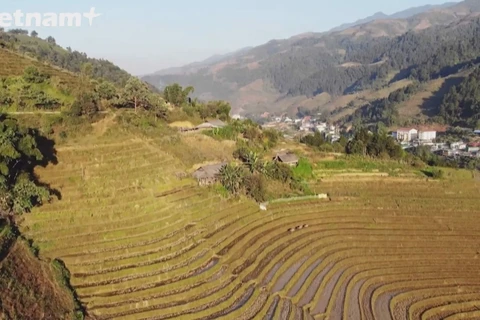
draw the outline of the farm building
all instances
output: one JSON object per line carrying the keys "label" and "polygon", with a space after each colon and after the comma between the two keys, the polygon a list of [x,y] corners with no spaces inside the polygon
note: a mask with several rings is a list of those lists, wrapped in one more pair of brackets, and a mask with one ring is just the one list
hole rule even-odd
{"label": "farm building", "polygon": [[299,161],[299,158],[293,153],[289,151],[285,151],[278,153],[274,158],[275,161],[278,161],[286,164],[292,166],[297,166]]}
{"label": "farm building", "polygon": [[214,183],[218,180],[219,175],[222,168],[228,164],[226,163],[221,163],[217,164],[209,165],[201,167],[198,169],[193,173],[193,177],[198,181],[199,185],[203,186],[210,185]]}
{"label": "farm building", "polygon": [[222,128],[226,126],[226,125],[223,121],[216,119],[217,120],[212,120],[199,125],[195,128],[200,130],[203,129],[209,129]]}
{"label": "farm building", "polygon": [[413,128],[400,128],[395,132],[393,132],[393,137],[397,140],[401,142],[410,142],[414,140],[418,139],[418,130]]}

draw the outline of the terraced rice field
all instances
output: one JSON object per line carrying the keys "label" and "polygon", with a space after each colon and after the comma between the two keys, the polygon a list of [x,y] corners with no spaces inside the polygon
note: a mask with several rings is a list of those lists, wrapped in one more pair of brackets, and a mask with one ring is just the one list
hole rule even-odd
{"label": "terraced rice field", "polygon": [[470,177],[439,182],[416,178],[368,177],[343,176],[326,178],[312,186],[317,192],[329,192],[332,201],[314,200],[271,204],[265,212],[247,200],[226,201],[211,191],[198,188],[193,180],[176,178],[175,172],[186,170],[179,161],[149,143],[137,140],[113,141],[106,138],[89,145],[60,149],[58,153],[59,165],[40,170],[38,175],[62,192],[62,200],[45,206],[28,216],[22,230],[40,246],[42,256],[64,260],[72,275],[72,283],[90,315],[102,319],[367,319],[480,319],[480,199],[480,182]]}

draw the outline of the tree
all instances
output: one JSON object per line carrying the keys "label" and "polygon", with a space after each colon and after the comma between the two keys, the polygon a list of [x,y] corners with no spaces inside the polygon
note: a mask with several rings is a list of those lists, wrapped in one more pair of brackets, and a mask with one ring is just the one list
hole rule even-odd
{"label": "tree", "polygon": [[87,91],[82,91],[77,97],[72,105],[70,113],[74,116],[81,116],[85,115],[87,116],[91,116],[95,114],[99,111],[98,103],[94,94]]}
{"label": "tree", "polygon": [[25,68],[23,75],[23,79],[28,83],[35,83],[37,84],[42,83],[49,79],[50,77],[49,75],[41,72],[35,67],[33,66],[29,66]]}
{"label": "tree", "polygon": [[153,93],[149,95],[148,99],[149,103],[148,107],[149,111],[153,113],[156,122],[159,118],[165,119],[167,114],[167,108],[165,102],[158,94]]}
{"label": "tree", "polygon": [[220,180],[223,186],[231,193],[235,195],[238,195],[241,189],[243,183],[244,173],[241,167],[234,166],[230,164],[225,165],[220,171]]}
{"label": "tree", "polygon": [[117,89],[111,82],[105,81],[96,86],[96,90],[98,94],[100,99],[109,100],[113,99],[118,96],[117,95]]}
{"label": "tree", "polygon": [[258,202],[264,202],[266,199],[266,189],[264,179],[261,175],[257,174],[251,174],[246,177],[245,177],[244,181],[245,191],[247,195],[248,196],[252,198]]}
{"label": "tree", "polygon": [[9,33],[16,35],[28,35],[28,30],[22,29],[12,29],[8,31],[11,32]]}
{"label": "tree", "polygon": [[127,104],[133,105],[135,113],[139,107],[147,105],[148,101],[148,94],[149,90],[145,83],[136,77],[131,77],[127,82],[123,93],[123,97]]}
{"label": "tree", "polygon": [[248,166],[251,173],[254,173],[256,169],[260,166],[260,159],[257,153],[250,151],[250,152],[246,154],[245,164]]}
{"label": "tree", "polygon": [[175,106],[179,107],[186,102],[189,95],[194,92],[194,88],[190,86],[184,89],[177,83],[175,83],[164,88],[164,97],[167,102],[170,103]]}
{"label": "tree", "polygon": [[55,38],[54,38],[51,36],[50,36],[46,38],[47,43],[51,44],[52,45],[56,45],[56,41]]}
{"label": "tree", "polygon": [[365,155],[366,151],[365,150],[365,144],[360,140],[354,139],[350,141],[349,141],[346,147],[346,153],[349,154]]}
{"label": "tree", "polygon": [[30,35],[32,36],[30,37],[37,38],[38,37],[38,33],[34,30],[33,30]]}
{"label": "tree", "polygon": [[50,199],[50,193],[48,189],[39,185],[36,181],[33,172],[35,166],[45,159],[45,155],[39,150],[38,139],[39,135],[38,131],[21,127],[16,120],[0,114],[0,213],[8,214],[10,212],[20,214],[28,211],[38,204],[40,204]]}

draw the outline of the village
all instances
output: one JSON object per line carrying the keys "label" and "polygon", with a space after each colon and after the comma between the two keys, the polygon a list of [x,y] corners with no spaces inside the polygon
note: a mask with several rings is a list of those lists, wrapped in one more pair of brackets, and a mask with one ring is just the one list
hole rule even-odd
{"label": "village", "polygon": [[[462,157],[476,158],[480,159],[480,130],[473,130],[465,128],[457,129],[457,134],[459,130],[461,138],[452,141],[452,136],[448,137],[447,129],[443,129],[439,131],[423,126],[416,127],[400,128],[388,133],[402,146],[403,150],[410,151],[420,147],[426,147],[433,153],[437,155],[455,160]],[[261,117],[266,120],[262,125],[263,128],[269,128],[277,130],[281,132],[285,138],[290,139],[300,136],[305,136],[310,134],[319,133],[323,135],[325,139],[333,143],[339,140],[343,134],[350,138],[354,133],[351,127],[347,130],[343,127],[320,120],[310,116],[292,119],[286,115],[278,116],[272,116],[266,112]],[[217,181],[221,170],[228,163],[217,163],[198,168],[192,175],[198,181],[199,185],[205,186],[213,184]],[[211,120],[191,128],[180,128],[180,131],[184,133],[223,128],[228,124],[219,120]],[[297,166],[299,159],[297,155],[287,150],[282,150],[275,155],[272,160],[284,163],[293,166]],[[231,119],[238,120],[243,120],[244,118],[234,114]]]}
{"label": "village", "polygon": [[[448,157],[465,157],[480,158],[480,129],[473,130],[466,128],[460,128],[461,134],[457,140],[453,141],[446,141],[447,129],[445,128],[440,131],[434,130],[425,126],[417,127],[399,128],[389,133],[394,137],[396,141],[402,145],[403,149],[408,150],[421,146],[425,146],[429,147],[431,151],[438,155]],[[275,116],[265,112],[259,117],[264,120],[263,128],[273,128],[283,133],[285,138],[292,138],[312,134],[316,132],[323,134],[325,139],[333,143],[339,140],[343,134],[350,138],[354,133],[351,127],[345,128],[338,125],[326,122],[320,119],[321,114],[318,114],[318,118],[311,116],[306,116],[299,118],[292,118],[285,114],[279,116]],[[242,117],[236,115],[236,119],[241,119]]]}
{"label": "village", "polygon": [[[442,156],[455,158],[458,157],[463,157],[480,158],[480,140],[474,136],[480,137],[480,130],[472,130],[465,128],[459,130],[463,131],[462,138],[452,141],[446,141],[440,137],[441,135],[445,136],[447,131],[439,132],[433,130],[410,127],[412,128],[399,128],[392,133],[392,135],[402,146],[406,150],[422,146],[428,146],[433,153]],[[472,139],[468,137],[475,137]]]}
{"label": "village", "polygon": [[334,124],[330,124],[320,118],[321,114],[318,114],[317,117],[313,116],[307,116],[296,118],[294,119],[285,114],[278,116],[273,116],[266,112],[260,116],[263,120],[262,127],[275,129],[283,133],[285,138],[293,138],[300,135],[301,136],[316,132],[323,134],[326,139],[331,142],[335,142],[340,140],[342,128],[339,126]]}

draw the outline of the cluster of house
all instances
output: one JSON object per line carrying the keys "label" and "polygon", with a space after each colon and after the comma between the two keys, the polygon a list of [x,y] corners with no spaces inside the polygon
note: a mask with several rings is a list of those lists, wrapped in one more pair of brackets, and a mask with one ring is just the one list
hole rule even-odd
{"label": "cluster of house", "polygon": [[447,143],[437,143],[432,146],[432,151],[435,153],[443,156],[454,157],[462,156],[467,157],[475,157],[480,158],[480,143],[466,143],[462,141]]}
{"label": "cluster of house", "polygon": [[[463,141],[460,141],[448,143],[439,143],[435,141],[437,137],[437,132],[432,130],[419,130],[415,128],[400,128],[391,134],[406,149],[419,146],[429,146],[434,153],[445,156],[457,156],[480,157],[480,143],[467,143]],[[475,133],[480,135],[480,130],[476,130]]]}
{"label": "cluster of house", "polygon": [[[271,118],[268,119],[273,120],[265,126],[270,127],[274,127],[284,125],[286,125],[292,128],[297,128],[299,132],[308,133],[318,132],[323,134],[334,142],[340,140],[340,127],[335,125],[329,124],[311,116],[307,116],[300,118],[293,119],[285,114],[282,115]],[[268,113],[261,116],[264,117],[269,117]]]}
{"label": "cluster of house", "polygon": [[[222,168],[226,166],[228,162],[224,162],[215,164],[203,166],[199,168],[193,173],[193,177],[197,180],[200,186],[206,186],[211,185],[217,182],[220,176]],[[284,163],[293,167],[297,166],[299,161],[298,156],[294,153],[290,151],[283,151],[276,154],[273,160],[279,162]]]}

